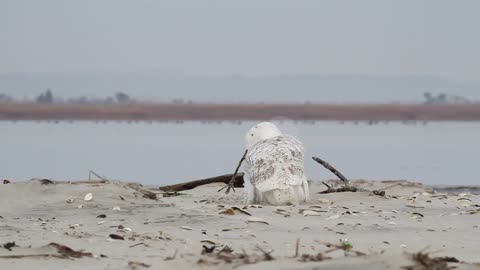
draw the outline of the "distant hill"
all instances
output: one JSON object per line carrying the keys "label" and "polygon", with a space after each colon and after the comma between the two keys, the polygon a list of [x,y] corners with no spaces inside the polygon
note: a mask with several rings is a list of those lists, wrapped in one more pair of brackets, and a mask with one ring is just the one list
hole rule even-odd
{"label": "distant hill", "polygon": [[143,98],[154,99],[158,101],[169,101],[176,98],[200,101],[285,102],[361,102],[422,101],[424,92],[438,93],[442,92],[451,95],[464,96],[472,100],[480,100],[480,82],[470,82],[462,83],[448,80],[437,77],[421,76],[399,76],[395,77],[354,75],[287,75],[264,77],[243,77],[239,76],[225,77],[188,77],[155,73],[69,73],[56,72],[52,73],[0,73],[0,93],[11,95],[17,97],[35,97],[49,87],[56,96],[69,97],[76,97],[80,96],[97,97],[111,96],[118,91],[122,91],[136,98]]}

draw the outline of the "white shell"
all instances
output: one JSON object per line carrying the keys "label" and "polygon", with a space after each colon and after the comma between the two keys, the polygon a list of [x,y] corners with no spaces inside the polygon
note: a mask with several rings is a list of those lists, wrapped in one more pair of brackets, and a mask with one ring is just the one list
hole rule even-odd
{"label": "white shell", "polygon": [[266,221],[260,218],[255,217],[251,217],[247,219],[247,223],[261,223],[269,225],[270,224]]}
{"label": "white shell", "polygon": [[113,209],[115,211],[119,211],[122,209],[118,206],[114,206]]}
{"label": "white shell", "polygon": [[306,210],[304,211],[303,212],[303,216],[320,216],[322,215],[318,212],[310,210]]}
{"label": "white shell", "polygon": [[91,201],[93,198],[93,194],[91,193],[89,193],[85,195],[84,200],[85,201]]}

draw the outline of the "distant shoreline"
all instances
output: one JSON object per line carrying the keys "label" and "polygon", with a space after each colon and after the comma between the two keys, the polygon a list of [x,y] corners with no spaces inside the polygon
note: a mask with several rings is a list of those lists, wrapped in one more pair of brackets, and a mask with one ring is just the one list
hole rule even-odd
{"label": "distant shoreline", "polygon": [[198,103],[147,103],[143,102],[123,104],[69,104],[63,103],[41,104],[30,102],[26,103],[6,103],[0,104],[0,121],[56,121],[69,120],[92,121],[197,121],[254,121],[269,120],[279,117],[297,121],[369,121],[373,123],[384,121],[480,121],[480,104],[460,104],[438,105],[410,104],[284,104]]}

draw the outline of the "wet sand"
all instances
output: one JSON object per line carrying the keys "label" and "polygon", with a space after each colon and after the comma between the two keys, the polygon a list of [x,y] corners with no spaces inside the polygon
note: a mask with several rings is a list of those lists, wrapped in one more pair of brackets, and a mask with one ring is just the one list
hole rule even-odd
{"label": "wet sand", "polygon": [[[384,182],[358,181],[354,184],[369,190],[385,188],[387,196],[370,196],[368,192],[317,194],[326,188],[319,182],[311,182],[311,203],[297,206],[243,206],[240,189],[228,195],[216,192],[224,184],[212,184],[185,191],[180,196],[164,197],[160,193],[157,200],[146,199],[142,193],[125,185],[125,181],[91,184],[57,184],[43,185],[38,181],[14,182],[0,186],[0,245],[15,242],[14,246],[0,247],[0,269],[144,269],[148,265],[152,269],[323,269],[399,269],[419,264],[412,260],[412,254],[422,251],[432,257],[454,257],[462,263],[447,263],[460,269],[480,269],[480,264],[478,235],[480,231],[480,195],[467,194],[447,194],[430,191],[419,184],[407,182]],[[346,257],[343,250],[329,250],[325,242],[345,247],[351,245],[353,250],[363,254],[348,253]],[[62,253],[54,246],[48,244],[53,242],[83,253]],[[92,200],[84,201],[88,193],[92,194]],[[251,216],[233,207],[244,208]]]}

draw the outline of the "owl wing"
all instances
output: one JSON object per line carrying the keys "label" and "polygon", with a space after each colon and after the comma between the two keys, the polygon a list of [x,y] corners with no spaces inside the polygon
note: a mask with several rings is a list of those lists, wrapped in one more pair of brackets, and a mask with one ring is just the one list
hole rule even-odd
{"label": "owl wing", "polygon": [[261,141],[254,145],[249,151],[246,157],[247,170],[248,178],[253,186],[261,192],[265,192],[270,190],[282,188],[286,185],[301,185],[305,179],[304,170],[304,149],[302,144],[299,140],[292,136],[279,136]]}

